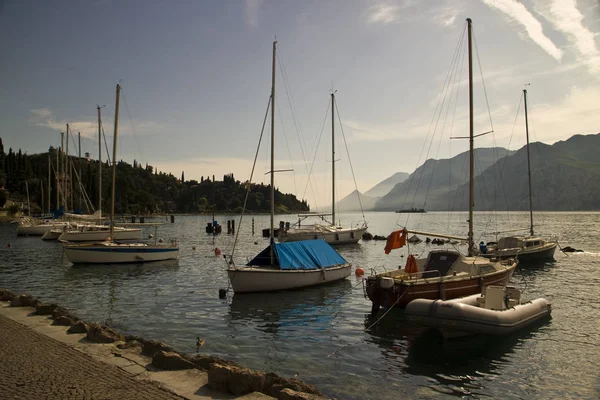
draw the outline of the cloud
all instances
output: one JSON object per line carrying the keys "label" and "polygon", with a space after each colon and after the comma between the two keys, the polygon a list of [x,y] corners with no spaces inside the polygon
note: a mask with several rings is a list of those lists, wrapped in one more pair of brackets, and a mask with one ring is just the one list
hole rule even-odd
{"label": "cloud", "polygon": [[[70,132],[80,132],[81,136],[97,140],[98,125],[96,119],[70,121],[62,120],[56,120],[52,111],[47,108],[31,109],[30,114],[29,123],[36,126],[48,128],[60,132],[66,132],[66,124],[69,122]],[[137,135],[147,133],[156,133],[160,128],[156,122],[150,121],[139,121],[127,122],[125,121],[119,125],[119,135],[126,135],[133,134]],[[106,123],[103,123],[105,134],[112,137],[112,123],[109,127]]]}
{"label": "cloud", "polygon": [[504,14],[505,18],[511,22],[515,21],[524,27],[530,39],[538,45],[551,56],[558,61],[562,60],[563,53],[543,32],[542,25],[524,5],[515,0],[483,0],[484,3],[490,7],[496,9]]}
{"label": "cloud", "polygon": [[575,0],[553,0],[545,14],[549,21],[560,31],[564,33],[577,51],[579,60],[587,66],[590,73],[598,77],[600,74],[600,52],[595,42],[594,33],[587,29],[583,24],[583,16],[577,8]]}
{"label": "cloud", "polygon": [[388,24],[393,22],[399,19],[400,15],[400,11],[403,7],[399,5],[388,3],[375,3],[368,8],[367,15],[367,21],[370,23],[375,23]]}
{"label": "cloud", "polygon": [[245,0],[245,20],[247,24],[254,29],[258,28],[259,22],[259,12],[262,4],[262,0]]}
{"label": "cloud", "polygon": [[431,17],[431,21],[440,26],[444,27],[448,27],[453,25],[457,19],[458,15],[461,11],[461,9],[456,7],[458,5],[456,4],[453,6],[441,7],[432,11],[433,16]]}

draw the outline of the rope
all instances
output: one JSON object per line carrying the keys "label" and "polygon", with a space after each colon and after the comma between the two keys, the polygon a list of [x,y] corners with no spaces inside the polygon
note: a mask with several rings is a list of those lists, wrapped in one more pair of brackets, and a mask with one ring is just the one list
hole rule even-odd
{"label": "rope", "polygon": [[[271,104],[272,97],[270,95],[264,119],[255,156],[249,180],[248,181],[248,186],[239,222],[238,227],[241,227],[242,222],[247,202],[251,188],[251,184],[253,176],[255,169],[256,163],[260,148],[260,145],[262,140],[267,119],[269,111]],[[241,229],[238,229],[235,238],[232,250],[230,257],[230,261],[233,265],[233,257],[238,239]],[[272,170],[271,173],[275,173]]]}
{"label": "rope", "polygon": [[[390,307],[373,323],[361,331],[361,333],[365,333],[369,330],[384,318],[399,302],[406,293],[406,291],[400,296],[399,296],[395,303]],[[333,352],[327,355],[327,358],[329,358],[336,354],[341,350],[346,347],[350,345],[358,343],[360,339],[353,342],[351,342],[341,346]]]}
{"label": "rope", "polygon": [[335,106],[338,117],[338,120],[343,139],[346,151],[348,158],[351,171],[359,203],[360,208],[364,223],[366,224],[366,217],[365,217],[361,199],[358,190],[356,179],[353,167],[350,156],[346,139],[341,118],[338,107],[336,102]]}

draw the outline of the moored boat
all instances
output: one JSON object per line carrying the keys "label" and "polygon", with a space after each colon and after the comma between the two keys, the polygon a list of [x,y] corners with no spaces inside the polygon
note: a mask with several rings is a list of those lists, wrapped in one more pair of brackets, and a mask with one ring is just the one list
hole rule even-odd
{"label": "moored boat", "polygon": [[270,185],[270,223],[269,246],[256,256],[252,261],[238,268],[233,261],[236,239],[231,255],[227,259],[227,273],[231,286],[236,293],[263,292],[293,289],[323,284],[344,279],[350,275],[352,266],[325,241],[321,239],[315,240],[301,240],[288,243],[276,243],[274,234],[275,200],[275,165],[274,161],[275,123],[275,80],[276,42],[273,42],[273,61],[271,94],[269,103],[271,114],[271,146]]}
{"label": "moored boat", "polygon": [[[417,259],[412,255],[408,256],[405,268],[369,276],[366,281],[365,293],[372,302],[372,312],[376,312],[381,307],[404,307],[411,301],[418,298],[445,300],[479,293],[488,285],[506,285],[517,265],[517,261],[513,259],[501,260],[489,260],[477,255],[473,239],[474,185],[474,125],[472,55],[472,22],[467,18],[469,87],[469,159],[468,237],[464,238],[446,235],[426,233],[427,235],[448,239],[468,242],[467,257],[454,250],[431,250],[426,258]],[[401,248],[406,244],[408,233],[421,234],[426,232],[403,229],[389,235],[385,250],[386,255],[393,249]]]}
{"label": "moored boat", "polygon": [[408,320],[417,324],[437,329],[447,338],[476,334],[497,335],[507,335],[525,327],[543,318],[549,317],[551,313],[551,303],[542,297],[521,304],[520,292],[513,287],[490,285],[482,295],[478,294],[446,301],[441,300],[415,299],[408,304],[405,311]]}
{"label": "moored boat", "polygon": [[553,259],[554,254],[557,247],[557,241],[547,241],[542,238],[535,236],[509,236],[500,238],[496,244],[487,244],[487,252],[479,254],[483,257],[504,259],[511,258],[517,258],[521,261],[532,261],[548,259]]}

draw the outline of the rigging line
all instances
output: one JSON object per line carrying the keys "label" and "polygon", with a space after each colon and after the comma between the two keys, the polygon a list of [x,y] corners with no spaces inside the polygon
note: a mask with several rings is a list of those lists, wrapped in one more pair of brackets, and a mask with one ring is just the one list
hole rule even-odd
{"label": "rigging line", "polygon": [[[367,332],[369,330],[383,319],[399,302],[402,298],[407,292],[406,291],[401,295],[400,295],[394,304],[390,307],[373,323],[367,327],[362,330],[361,333]],[[338,353],[339,351],[348,346],[359,342],[362,339],[360,339],[353,342],[348,343],[338,348],[333,352],[327,355],[327,359]]]}
{"label": "rigging line", "polygon": [[[440,103],[442,96],[441,92],[436,104],[436,105],[428,130],[425,140],[425,145],[421,148],[421,152],[419,156],[415,170],[416,171],[420,164],[423,156],[423,152],[429,139],[430,134],[435,136],[435,132],[431,132],[432,127],[436,118],[437,111],[440,106]],[[448,73],[444,82],[443,88],[446,87],[447,83],[451,74],[452,68],[459,53],[459,50],[462,46],[463,39],[465,35],[466,31],[466,22],[453,55]],[[409,187],[404,199],[403,203],[403,207],[407,204],[407,200],[411,189],[415,180],[411,180]],[[408,222],[410,218],[410,212],[406,217],[406,222],[404,226],[408,225]],[[423,172],[422,170],[421,175],[415,179],[420,182]],[[397,223],[398,223],[401,217],[402,216],[398,216]],[[415,193],[418,188],[418,182],[415,191]]]}
{"label": "rigging line", "polygon": [[105,146],[106,154],[107,158],[106,159],[106,162],[107,160],[109,167],[111,163],[111,158],[110,160],[111,155],[109,150],[104,129],[103,122],[101,125],[102,135],[104,140],[103,141]]}
{"label": "rigging line", "polygon": [[[242,222],[252,184],[252,179],[254,174],[256,163],[258,157],[266,123],[268,117],[272,99],[270,94],[267,107],[259,139],[259,141],[255,155],[253,164],[250,176],[248,182],[248,186],[239,222],[238,227],[241,227]],[[238,229],[235,238],[230,258],[232,261],[235,249],[241,229]],[[272,170],[271,173],[275,173]]]}
{"label": "rigging line", "polygon": [[[461,40],[452,61],[445,84],[440,96],[441,103],[434,114],[435,121],[432,135],[427,152],[426,160],[429,156],[440,121],[445,106],[447,103],[445,117],[443,121],[437,149],[437,154],[439,154],[439,150],[445,127],[447,118],[447,114],[450,108],[450,103],[452,96],[452,91],[448,95],[449,90],[453,89],[452,81],[457,76],[456,71],[461,52],[463,40]],[[435,174],[437,164],[434,164],[430,173],[423,206],[425,208],[428,196]],[[411,205],[411,207],[414,207],[417,195],[421,182],[424,177],[424,173],[419,176]],[[419,214],[419,223],[423,220],[423,215]],[[410,216],[407,217],[407,224]],[[447,98],[451,99],[447,102]]]}
{"label": "rigging line", "polygon": [[[324,128],[330,108],[331,104],[328,102],[327,110],[326,110],[324,118],[321,126],[321,130],[318,139],[315,149],[313,159],[310,165],[310,169],[308,172],[308,176],[307,185],[305,189],[305,193],[306,193],[306,189],[310,183],[312,188],[311,178],[312,174],[312,172],[314,167],[318,149],[323,135]],[[318,207],[316,197],[315,198],[315,204],[318,209]]]}
{"label": "rigging line", "polygon": [[491,131],[495,131],[494,130],[489,103],[487,92],[483,75],[483,71],[481,65],[477,43],[474,31],[473,33],[473,40],[475,47],[475,51],[477,58],[483,88],[488,112],[488,114],[490,122]]}
{"label": "rigging line", "polygon": [[[277,103],[278,107],[276,107],[279,123],[280,124],[283,135],[288,153],[290,161],[292,172],[294,171],[293,168],[294,164],[290,147],[290,144],[285,131],[285,125],[283,124],[283,120],[281,112],[281,107],[279,107],[279,103]],[[297,194],[297,189],[296,182],[295,173],[292,173],[294,184],[294,189]]]}
{"label": "rigging line", "polygon": [[[450,137],[452,137],[454,130],[454,125],[456,117],[458,106],[460,90],[459,89],[463,74],[464,70],[464,62],[466,58],[463,53],[463,57],[461,57],[461,64],[458,70],[459,72],[455,81],[456,92],[454,104],[454,109],[450,132]],[[451,146],[452,144],[452,140],[449,140],[449,157],[448,180],[448,189],[451,185],[452,169],[452,150]],[[447,211],[447,219],[448,223],[447,228],[448,232],[450,230],[451,212],[450,203],[452,197],[448,196]],[[461,41],[461,42],[464,47],[464,41]]]}
{"label": "rigging line", "polygon": [[366,217],[365,217],[361,199],[360,197],[360,193],[358,190],[356,179],[352,163],[350,156],[348,147],[345,134],[341,120],[341,115],[340,117],[339,109],[336,101],[335,108],[338,116],[338,120],[344,143],[349,162],[350,167],[357,195],[362,216],[364,221],[366,222]]}
{"label": "rigging line", "polygon": [[[292,118],[300,146],[305,169],[308,173],[308,167],[306,155],[308,148],[306,143],[302,134],[302,128],[299,120],[296,115],[295,108],[295,102],[290,88],[288,84],[288,78],[283,59],[281,50],[278,50],[277,56],[288,102],[292,114]],[[315,205],[318,209],[318,203],[317,205],[315,191],[311,181],[311,191],[315,200]],[[298,193],[295,178],[295,172],[294,174],[294,182],[295,192]],[[304,199],[306,192],[305,188]]]}
{"label": "rigging line", "polygon": [[132,134],[136,143],[137,148],[140,155],[142,159],[141,161],[144,162],[145,157],[143,154],[140,143],[138,139],[136,130],[133,121],[130,110],[127,103],[124,91],[122,85],[121,87],[121,97],[122,97],[126,112],[128,116],[130,125],[132,130]]}
{"label": "rigging line", "polygon": [[[455,66],[452,76],[449,80],[448,85],[446,92],[450,89],[450,92],[448,96],[449,100],[447,105],[446,110],[442,124],[441,132],[439,136],[438,145],[436,152],[438,155],[440,149],[443,136],[443,133],[446,129],[446,125],[451,106],[452,98],[452,92],[456,87],[456,81],[458,74],[456,72],[458,65],[458,57]],[[425,199],[424,201],[423,208],[425,208],[428,196],[432,185],[435,169],[436,166],[434,166],[425,195]],[[424,214],[420,214],[420,222],[422,219]],[[452,78],[454,78],[454,84],[450,83]],[[464,61],[464,57],[459,57],[460,59]],[[437,122],[435,128],[437,131]],[[414,198],[412,207],[414,207]],[[456,91],[458,92],[458,88]],[[416,192],[415,197],[416,199]],[[445,97],[444,100],[445,103]]]}

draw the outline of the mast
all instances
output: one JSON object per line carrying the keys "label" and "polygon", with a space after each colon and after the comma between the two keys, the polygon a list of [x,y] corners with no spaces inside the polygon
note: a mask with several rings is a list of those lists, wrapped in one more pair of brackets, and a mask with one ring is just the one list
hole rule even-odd
{"label": "mast", "polygon": [[98,171],[98,201],[99,219],[102,215],[102,163],[101,159],[102,147],[101,122],[101,108],[98,104],[97,108],[98,120],[98,126],[99,148]]}
{"label": "mast", "polygon": [[118,119],[119,111],[119,107],[120,91],[121,89],[119,84],[117,84],[116,91],[116,101],[114,123],[113,151],[112,185],[111,205],[110,228],[110,236],[111,240],[113,239],[114,229],[115,188],[116,184],[116,172],[117,160],[116,156],[117,146]]}
{"label": "mast", "polygon": [[525,89],[523,90],[524,96],[525,119],[526,131],[526,140],[528,172],[529,196],[530,225],[530,235],[534,236],[533,212],[532,199],[532,186],[531,173],[530,160],[529,139],[528,122],[527,99],[527,90]]}
{"label": "mast", "polygon": [[[59,162],[60,150],[59,148],[56,153],[56,166],[57,170],[55,171],[56,189],[56,209],[58,212],[59,206],[59,191],[60,193],[59,184],[60,164]],[[61,135],[62,137],[62,132]]]}
{"label": "mast", "polygon": [[70,171],[69,154],[69,139],[70,135],[69,124],[66,124],[66,151],[64,161],[65,159],[64,178],[64,185],[65,207],[65,211],[70,210],[72,211],[72,202],[71,204],[71,208],[69,208],[70,186],[70,182],[69,175]]}
{"label": "mast", "polygon": [[[81,168],[81,135],[79,131],[78,134],[78,145],[79,169],[78,173],[79,175],[79,179],[81,180],[82,173]],[[82,194],[81,185],[79,189],[80,196],[79,194],[79,209],[82,210]]]}
{"label": "mast", "polygon": [[45,207],[44,200],[45,202],[44,189],[43,181],[41,180],[40,179],[40,183],[41,197],[40,195],[41,201],[41,212],[43,215]]}
{"label": "mast", "polygon": [[51,158],[50,153],[49,151],[48,160],[48,192],[47,197],[48,213],[50,213],[51,209],[51,204],[50,206],[51,200]]}
{"label": "mast", "polygon": [[[60,159],[60,165],[58,171],[59,171],[60,191],[61,197],[64,204],[64,192],[63,194],[64,186],[64,155],[63,157],[64,151],[64,132],[61,132],[61,138]],[[66,208],[65,206],[65,210],[66,212]],[[58,209],[58,204],[57,207]]]}
{"label": "mast", "polygon": [[473,98],[473,84],[472,61],[472,22],[470,18],[467,18],[468,34],[468,47],[469,95],[469,214],[468,221],[469,225],[468,238],[468,256],[472,256],[474,247],[473,232],[473,218],[474,196],[474,121]]}
{"label": "mast", "polygon": [[27,197],[28,211],[28,215],[30,218],[31,214],[30,198],[29,195],[28,182],[29,181],[25,180],[26,190]]}
{"label": "mast", "polygon": [[275,135],[274,137],[275,115],[275,89],[276,47],[277,41],[273,41],[272,78],[271,103],[271,174],[270,178],[271,190],[270,236],[271,243],[270,260],[272,266],[274,263],[273,251],[274,239],[274,222],[275,206],[274,204],[275,200],[274,177],[274,151],[275,147],[274,144]]}
{"label": "mast", "polygon": [[335,112],[334,114],[335,104],[335,92],[332,92],[331,94],[332,106],[331,104],[332,110],[332,119],[331,124],[332,122],[332,222],[334,227],[336,226],[335,217],[335,139],[334,118]]}

